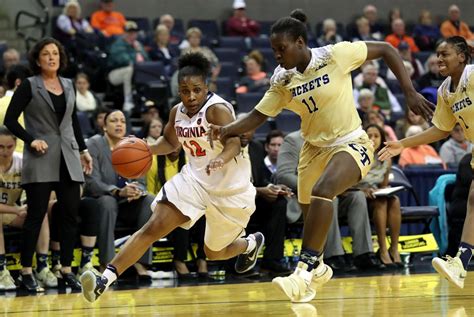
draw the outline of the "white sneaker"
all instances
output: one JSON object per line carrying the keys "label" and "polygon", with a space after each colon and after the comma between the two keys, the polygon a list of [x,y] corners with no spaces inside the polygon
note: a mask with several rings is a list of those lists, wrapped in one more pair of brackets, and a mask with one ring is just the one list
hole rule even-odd
{"label": "white sneaker", "polygon": [[55,278],[60,278],[62,277],[61,270],[62,266],[61,264],[57,264],[52,267],[51,272],[57,277]]}
{"label": "white sneaker", "polygon": [[307,263],[299,262],[296,269],[290,276],[286,277],[276,277],[271,282],[284,292],[286,296],[288,296],[292,302],[297,303],[303,303],[311,301],[316,295],[316,291],[310,286],[314,275],[314,270],[310,271],[312,272],[307,271]]}
{"label": "white sneaker", "polygon": [[312,272],[314,275],[311,281],[311,285],[309,285],[313,288],[317,288],[315,287],[320,286],[326,283],[331,279],[333,275],[333,271],[331,267],[325,264],[324,264],[322,260],[319,264]]}
{"label": "white sneaker", "polygon": [[87,271],[91,271],[95,274],[100,276],[101,275],[99,271],[95,269],[91,262],[89,262],[84,265],[84,266],[79,268],[78,271],[77,276],[78,280],[82,274]]}
{"label": "white sneaker", "polygon": [[463,266],[462,262],[459,257],[455,257],[445,256],[446,260],[436,257],[432,260],[432,264],[434,268],[440,275],[460,288],[464,288],[464,280],[467,274],[467,273]]}
{"label": "white sneaker", "polygon": [[49,268],[50,267],[45,267],[39,272],[35,271],[34,269],[34,274],[39,286],[43,287],[54,288],[58,286],[58,280],[57,278]]}
{"label": "white sneaker", "polygon": [[4,291],[15,290],[16,288],[15,282],[13,278],[11,277],[10,272],[6,269],[4,269],[0,271],[0,290]]}

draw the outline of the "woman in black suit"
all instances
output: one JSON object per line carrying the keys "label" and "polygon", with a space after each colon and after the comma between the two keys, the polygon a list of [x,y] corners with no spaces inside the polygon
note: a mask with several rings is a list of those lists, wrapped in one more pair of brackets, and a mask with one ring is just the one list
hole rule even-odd
{"label": "woman in black suit", "polygon": [[[29,207],[23,230],[23,240],[21,252],[21,261],[23,268],[19,277],[20,283],[30,291],[41,291],[32,273],[32,257],[42,221],[47,210],[50,193],[55,190],[58,199],[58,203],[63,211],[59,214],[62,273],[58,281],[59,286],[68,286],[74,289],[80,289],[80,284],[71,271],[71,264],[73,257],[73,250],[77,233],[77,217],[80,198],[80,185],[84,180],[83,172],[90,175],[92,168],[92,160],[87,150],[76,115],[74,86],[70,80],[59,76],[58,73],[66,67],[67,59],[63,46],[54,38],[44,38],[33,47],[29,55],[30,68],[35,75],[23,81],[16,91],[6,113],[5,124],[13,134],[24,141],[22,184],[26,192]],[[24,112],[25,129],[18,122],[18,118]]]}

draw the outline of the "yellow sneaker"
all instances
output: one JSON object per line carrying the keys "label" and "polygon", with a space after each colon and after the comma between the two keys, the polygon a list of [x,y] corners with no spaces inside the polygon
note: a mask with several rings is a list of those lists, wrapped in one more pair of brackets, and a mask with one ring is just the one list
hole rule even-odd
{"label": "yellow sneaker", "polygon": [[314,270],[310,272],[307,269],[307,263],[299,262],[294,272],[290,275],[286,277],[277,277],[272,280],[272,283],[285,293],[286,296],[294,303],[303,303],[311,301],[315,297],[316,291],[310,286],[314,273],[313,275]]}
{"label": "yellow sneaker", "polygon": [[441,276],[445,278],[450,282],[460,288],[464,288],[464,281],[467,273],[463,266],[462,262],[459,257],[454,257],[446,256],[445,258],[446,260],[437,257],[433,258],[432,263],[434,268]]}

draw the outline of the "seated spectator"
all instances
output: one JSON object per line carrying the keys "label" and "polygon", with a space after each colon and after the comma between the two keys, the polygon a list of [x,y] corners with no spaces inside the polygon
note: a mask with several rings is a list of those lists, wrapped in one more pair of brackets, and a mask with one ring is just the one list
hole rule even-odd
{"label": "seated spectator", "polygon": [[419,59],[415,58],[415,57],[412,53],[410,46],[405,42],[401,42],[399,46],[398,45],[398,50],[400,55],[403,60],[409,62],[412,66],[414,71],[411,77],[412,80],[416,80],[420,78],[425,72],[424,68],[422,64]]}
{"label": "seated spectator", "polygon": [[462,128],[458,122],[450,133],[450,137],[447,141],[443,143],[440,149],[440,156],[443,161],[450,167],[457,168],[462,158],[467,154],[472,152],[473,147],[471,143],[466,139]]}
{"label": "seated spectator", "polygon": [[[377,254],[381,262],[387,267],[403,267],[398,249],[398,245],[401,223],[401,214],[399,198],[395,195],[387,196],[375,196],[374,193],[377,189],[383,188],[388,186],[388,178],[392,161],[388,160],[382,162],[376,158],[369,172],[356,186],[363,191],[368,201],[369,209],[371,211],[379,246]],[[375,124],[371,124],[365,128],[368,135],[374,144],[375,154],[383,147],[386,140],[384,131],[381,127]],[[386,231],[388,227],[390,234],[390,248],[387,248],[386,239]]]}
{"label": "seated spectator", "polygon": [[157,142],[158,138],[162,135],[163,129],[163,123],[161,119],[159,118],[153,118],[149,123],[145,125],[144,129],[144,133],[145,139],[146,140],[148,144],[153,144]]}
{"label": "seated spectator", "polygon": [[110,110],[104,107],[101,107],[97,109],[94,114],[94,126],[96,134],[104,135],[104,119],[108,112],[109,114]]}
{"label": "seated spectator", "polygon": [[211,64],[211,81],[215,81],[219,74],[221,69],[219,62],[219,60],[212,50],[205,46],[201,46],[202,33],[200,29],[196,27],[191,27],[193,28],[188,29],[186,33],[186,37],[189,44],[187,48],[182,49],[181,54],[182,55],[189,53],[199,52],[205,56],[209,60]]}
{"label": "seated spectator", "polygon": [[261,92],[265,92],[269,88],[270,84],[270,74],[265,72],[262,70],[264,61],[263,55],[257,50],[252,50],[244,59],[246,73],[240,80],[236,89],[236,93]]}
{"label": "seated spectator", "polygon": [[111,70],[108,75],[108,79],[112,85],[123,85],[124,100],[123,109],[125,112],[129,112],[134,109],[132,90],[133,65],[148,60],[148,56],[142,45],[137,39],[139,29],[136,23],[132,21],[127,21],[125,28],[125,34],[117,38],[110,47],[107,61],[108,67]]}
{"label": "seated spectator", "polygon": [[397,141],[398,139],[393,129],[390,125],[385,124],[385,119],[383,115],[383,114],[376,110],[372,110],[367,113],[367,119],[364,121],[369,124],[374,124],[378,126],[385,132],[386,138],[389,141]]}
{"label": "seated spectator", "polygon": [[377,8],[373,5],[366,5],[363,10],[363,16],[369,21],[371,33],[373,37],[377,40],[382,40],[384,36],[385,32],[385,30],[383,24],[379,22],[378,16],[377,13]]}
{"label": "seated spectator", "polygon": [[370,24],[368,19],[362,16],[363,17],[360,17],[356,20],[357,34],[352,40],[353,41],[373,41],[378,40],[371,34]]}
{"label": "seated spectator", "polygon": [[[24,223],[28,207],[22,196],[23,190],[21,186],[22,162],[23,164],[22,154],[14,152],[16,145],[16,138],[3,124],[0,128],[0,165],[1,173],[0,192],[2,199],[0,205],[0,290],[15,290],[16,286],[14,281],[6,267],[5,247],[3,231],[3,226],[6,225],[17,228],[22,228]],[[37,266],[34,272],[34,276],[30,274],[29,278],[39,283],[33,289],[29,288],[27,290],[37,292],[44,291],[43,287],[57,287],[58,281],[56,277],[50,270],[47,262],[49,246],[49,224],[47,214],[42,221],[41,228],[36,245],[36,254]],[[27,286],[23,281],[19,282],[21,286]]]}
{"label": "seated spectator", "polygon": [[405,24],[403,20],[399,18],[394,20],[391,24],[392,29],[392,33],[388,35],[385,39],[385,41],[391,44],[395,47],[397,48],[400,44],[402,42],[406,42],[409,46],[411,50],[411,52],[415,53],[419,52],[419,48],[417,47],[413,38],[405,33]]}
{"label": "seated spectator", "polygon": [[425,74],[420,77],[417,82],[419,90],[423,90],[424,88],[431,87],[437,89],[442,83],[446,79],[439,72],[438,60],[436,54],[430,55],[425,64]]}
{"label": "seated spectator", "polygon": [[369,65],[370,65],[376,68],[377,72],[377,77],[375,82],[379,85],[384,88],[387,88],[387,85],[384,79],[380,76],[379,71],[379,63],[375,60],[367,60],[362,64],[360,68],[361,72],[356,75],[353,79],[353,85],[354,87],[358,87],[362,86],[364,80],[364,76],[363,72],[365,68]]}
{"label": "seated spectator", "polygon": [[371,90],[365,88],[360,90],[358,98],[358,102],[359,108],[357,108],[357,111],[360,118],[362,121],[364,127],[367,124],[364,121],[368,119],[368,113],[372,110],[373,106],[374,99],[374,95]]}
{"label": "seated spectator", "polygon": [[14,48],[9,48],[3,52],[2,60],[2,64],[0,68],[0,79],[3,79],[9,68],[20,63],[20,53]]}
{"label": "seated spectator", "polygon": [[160,120],[161,122],[159,110],[156,105],[154,101],[150,100],[146,100],[143,104],[141,108],[142,129],[135,135],[140,138],[145,138],[148,134],[146,130],[146,127],[154,120]]}
{"label": "seated spectator", "polygon": [[470,45],[474,45],[474,35],[471,31],[469,25],[460,19],[461,12],[458,6],[453,4],[449,7],[448,12],[448,19],[441,24],[440,31],[442,35],[445,39],[449,37],[456,36],[460,36],[466,39],[466,40]]}
{"label": "seated spectator", "polygon": [[468,153],[462,158],[459,164],[456,174],[456,179],[451,196],[451,201],[447,209],[447,218],[449,230],[448,235],[448,247],[446,253],[447,255],[454,256],[457,254],[465,220],[468,203],[469,191],[472,183],[473,175],[471,163],[472,158],[472,154]]}
{"label": "seated spectator", "polygon": [[374,94],[374,105],[378,107],[387,117],[393,112],[403,112],[402,108],[396,98],[389,89],[384,87],[377,83],[378,71],[376,67],[372,65],[368,65],[363,68],[362,72],[363,76],[362,86],[355,86],[354,93],[354,98],[357,102],[358,98],[359,90],[365,88],[371,90]]}
{"label": "seated spectator", "polygon": [[322,28],[323,28],[321,36],[317,39],[317,45],[321,47],[324,46],[338,43],[342,41],[343,41],[342,36],[337,33],[337,28],[336,21],[333,19],[324,19]]}
{"label": "seated spectator", "polygon": [[76,105],[78,111],[87,112],[91,113],[97,110],[100,105],[98,98],[89,90],[90,86],[89,77],[84,73],[78,73],[75,78],[76,98]]}
{"label": "seated spectator", "polygon": [[[444,165],[443,161],[439,155],[433,147],[429,145],[421,145],[416,147],[404,148],[400,154],[399,165],[403,168],[412,165]],[[422,127],[414,125],[415,126],[410,126],[406,132],[405,137],[409,137],[420,133],[423,131]]]}
{"label": "seated spectator", "polygon": [[[7,90],[4,97],[0,98],[0,125],[4,124],[5,115],[8,107],[15,91],[20,85],[22,81],[31,76],[31,72],[28,67],[21,65],[15,65],[10,67],[6,75],[6,84]],[[23,153],[24,144],[23,140],[16,140],[16,147],[15,151],[19,153]],[[21,114],[18,121],[19,121],[20,125],[24,127],[24,118],[23,114]]]}
{"label": "seated spectator", "polygon": [[397,120],[395,129],[397,138],[401,139],[405,136],[407,131],[409,127],[415,125],[419,126],[424,130],[429,129],[430,125],[422,116],[418,115],[416,115],[413,111],[409,110],[405,113],[405,117],[398,120]]}
{"label": "seated spectator", "polygon": [[419,18],[419,22],[414,28],[413,32],[413,36],[415,40],[416,45],[423,51],[435,51],[437,41],[441,38],[441,35],[439,27],[433,23],[431,13],[429,10],[421,10]]}
{"label": "seated spectator", "polygon": [[233,5],[234,12],[232,17],[229,18],[226,23],[226,35],[231,36],[256,37],[260,34],[260,27],[259,23],[254,20],[247,17],[246,12],[246,5],[244,0],[234,0]]}
{"label": "seated spectator", "polygon": [[161,61],[164,65],[167,76],[170,78],[175,70],[175,60],[179,54],[179,52],[171,47],[169,45],[170,34],[168,28],[164,25],[161,24],[156,27],[154,39],[154,43],[150,46],[149,56],[151,60],[156,61]]}
{"label": "seated spectator", "polygon": [[161,14],[159,21],[159,25],[164,25],[166,26],[168,30],[170,35],[169,38],[169,43],[175,45],[180,44],[183,39],[184,34],[178,33],[174,30],[175,22],[175,20],[173,16],[169,14],[163,14],[162,16]]}
{"label": "seated spectator", "polygon": [[[153,201],[154,197],[147,193],[144,179],[130,180],[120,177],[113,168],[111,161],[111,152],[119,141],[126,135],[126,122],[124,114],[118,110],[113,110],[104,117],[104,135],[96,135],[87,140],[87,146],[92,157],[94,167],[91,175],[86,175],[86,183],[84,191],[84,196],[96,198],[101,212],[100,220],[101,228],[98,233],[99,259],[102,268],[111,261],[115,254],[114,242],[115,238],[114,232],[117,220],[137,231],[147,222],[151,215],[150,205]],[[140,278],[149,279],[146,266],[151,264],[152,256],[150,248],[135,265],[134,265]]]}
{"label": "seated spectator", "polygon": [[100,5],[101,9],[93,13],[91,17],[91,25],[95,28],[102,32],[107,37],[124,34],[125,30],[126,20],[124,16],[121,12],[114,11],[114,5],[113,0],[100,0]]}

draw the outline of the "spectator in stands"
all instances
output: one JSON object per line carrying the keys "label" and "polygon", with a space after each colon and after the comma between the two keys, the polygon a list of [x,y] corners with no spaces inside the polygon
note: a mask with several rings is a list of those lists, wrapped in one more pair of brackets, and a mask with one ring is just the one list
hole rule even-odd
{"label": "spectator in stands", "polygon": [[451,196],[451,201],[447,209],[447,216],[449,230],[448,235],[448,246],[446,254],[454,257],[458,251],[459,245],[461,241],[461,237],[465,220],[468,203],[469,192],[472,182],[473,176],[472,165],[471,167],[472,154],[468,152],[461,160],[458,167],[456,175],[456,179]]}
{"label": "spectator in stands", "polygon": [[114,11],[114,4],[113,0],[100,0],[101,9],[93,13],[91,17],[91,26],[101,31],[104,35],[108,37],[122,34],[125,32],[126,20],[124,16],[121,12]]}
{"label": "spectator in stands", "polygon": [[458,6],[453,4],[449,7],[448,12],[448,19],[441,24],[440,31],[442,35],[445,39],[449,37],[456,36],[460,36],[466,39],[466,40],[470,45],[474,45],[474,35],[471,31],[469,25],[460,19],[460,10]]}
{"label": "spectator in stands", "polygon": [[104,119],[107,113],[111,111],[110,110],[104,107],[101,107],[97,109],[94,114],[94,126],[96,134],[104,135]]}
{"label": "spectator in stands", "polygon": [[246,73],[240,80],[236,89],[236,93],[261,92],[265,92],[269,88],[270,84],[270,74],[263,71],[264,58],[262,54],[257,50],[252,50],[244,59]]}
{"label": "spectator in stands", "polygon": [[[199,276],[208,276],[206,257],[204,250],[205,219],[203,216],[189,231],[181,228],[177,228],[170,233],[169,238],[173,247],[173,263],[179,278],[189,278],[193,276],[185,262],[188,257],[188,250],[191,250],[190,241],[190,235],[196,235],[197,239],[194,240],[198,246],[196,254],[192,257],[196,259],[197,269]],[[185,152],[181,148],[167,155],[153,156],[153,161],[151,167],[146,176],[147,190],[151,194],[156,196],[166,181],[170,179],[179,172],[186,163]],[[149,126],[147,137],[147,142],[155,143],[157,138],[161,135],[162,125],[161,121],[157,120],[153,120]],[[161,126],[152,126],[158,122]]]}
{"label": "spectator in stands", "polygon": [[[3,124],[0,128],[0,167],[1,173],[0,192],[2,199],[0,205],[0,291],[17,289],[14,281],[6,267],[5,247],[3,231],[3,225],[7,225],[11,227],[18,228],[23,227],[28,208],[22,197],[21,179],[22,171],[22,154],[14,152],[16,145],[16,138]],[[48,218],[46,215],[41,222],[41,228],[36,245],[36,258],[37,266],[34,272],[36,280],[44,287],[56,287],[58,283],[57,279],[50,270],[47,263],[47,258],[49,247],[49,225]],[[31,291],[43,291],[42,287],[36,285],[36,288],[27,288]],[[30,279],[35,279],[32,275]],[[30,285],[25,283],[24,285]]]}
{"label": "spectator in stands", "polygon": [[367,122],[365,122],[368,118],[368,113],[372,110],[373,106],[374,99],[374,95],[372,91],[366,88],[364,88],[360,90],[358,98],[358,102],[359,108],[357,108],[358,113],[360,118],[362,121],[362,125],[365,126]]}
{"label": "spectator in stands", "polygon": [[370,24],[368,19],[362,16],[363,17],[360,17],[356,20],[357,32],[356,36],[351,40],[353,41],[373,41],[378,40],[371,34]]}
{"label": "spectator in stands", "polygon": [[458,122],[450,133],[450,138],[445,142],[443,144],[440,149],[440,156],[443,161],[450,167],[457,168],[462,158],[467,154],[472,152],[473,147],[471,143],[467,141],[464,135],[462,128]]}
{"label": "spectator in stands", "polygon": [[89,89],[90,88],[89,77],[84,73],[78,73],[75,78],[76,98],[76,102],[77,110],[79,111],[91,113],[96,111],[99,106],[100,108],[100,103],[98,99]]}
{"label": "spectator in stands", "polygon": [[403,111],[401,106],[396,98],[389,89],[384,87],[377,82],[378,75],[378,71],[376,67],[372,65],[368,65],[364,67],[362,72],[363,76],[363,81],[361,86],[355,86],[354,93],[354,98],[357,102],[358,98],[359,90],[363,88],[366,88],[370,90],[374,93],[375,100],[374,101],[374,106],[376,106],[386,115],[390,115],[391,112],[401,112]]}
{"label": "spectator in stands", "polygon": [[[415,147],[405,148],[402,151],[400,155],[399,164],[402,168],[404,168],[410,165],[428,165],[432,164],[437,165],[442,165],[444,168],[444,162],[436,151],[433,147],[429,145],[424,144]],[[410,126],[406,132],[405,137],[407,138],[420,133],[423,131],[422,127],[415,125]]]}
{"label": "spectator in stands", "polygon": [[260,33],[260,26],[258,22],[246,16],[246,5],[244,0],[234,0],[233,7],[234,11],[233,16],[228,19],[226,23],[226,35],[230,36],[257,37]]}
{"label": "spectator in stands", "polygon": [[[412,80],[416,80],[418,79],[425,73],[424,68],[422,64],[419,59],[415,58],[415,56],[413,55],[409,45],[405,42],[401,42],[398,47],[398,49],[399,53],[403,60],[408,62],[411,64],[414,71],[412,76],[411,77]],[[387,76],[388,78],[388,73]]]}
{"label": "spectator in stands", "polygon": [[[6,75],[6,81],[7,89],[6,93],[4,97],[0,98],[0,125],[3,125],[6,112],[15,91],[21,85],[22,81],[31,76],[31,72],[26,66],[20,65],[17,65],[10,67]],[[16,139],[16,152],[23,153],[24,142],[20,139]],[[20,125],[24,127],[24,117],[21,113],[19,120]]]}
{"label": "spectator in stands", "polygon": [[[256,211],[252,216],[250,221],[262,228],[265,238],[266,247],[260,268],[278,274],[283,274],[288,273],[289,269],[281,263],[283,256],[284,241],[286,229],[286,209],[287,201],[284,196],[291,195],[291,190],[285,185],[276,184],[273,175],[276,169],[276,163],[280,146],[283,141],[283,134],[277,130],[273,130],[267,135],[265,145],[266,152],[260,142],[253,140],[254,130],[240,135],[241,144],[243,153],[250,158],[252,173],[252,181],[257,191],[256,202]],[[245,114],[239,114],[239,118]]]}
{"label": "spectator in stands", "polygon": [[328,18],[323,21],[323,23],[322,28],[323,28],[321,36],[317,39],[317,45],[321,47],[324,46],[338,43],[342,41],[344,41],[343,40],[342,36],[337,33],[337,27],[336,22],[334,19]]}
{"label": "spectator in stands", "polygon": [[154,118],[156,119],[152,119],[149,123],[145,125],[144,129],[144,133],[145,139],[146,140],[148,144],[153,144],[157,142],[158,138],[162,135],[163,129],[163,123],[161,119],[159,118]]}
{"label": "spectator in stands", "polygon": [[401,139],[405,136],[407,131],[409,127],[415,125],[419,126],[424,130],[429,129],[430,125],[422,116],[418,115],[416,115],[413,111],[409,110],[405,113],[405,117],[398,120],[397,120],[395,128],[397,138]]}
{"label": "spectator in stands", "polygon": [[377,14],[377,8],[373,5],[369,4],[364,7],[363,12],[363,16],[369,21],[371,33],[374,38],[378,40],[382,40],[385,33],[385,29],[382,23],[380,23]]}
{"label": "spectator in stands", "polygon": [[187,30],[186,35],[187,40],[189,43],[189,47],[185,48],[181,51],[181,55],[184,55],[188,53],[200,52],[202,54],[210,61],[211,65],[211,82],[216,80],[220,72],[221,68],[220,63],[219,65],[219,60],[212,50],[205,46],[201,46],[202,33],[200,29],[196,27],[192,27]]}
{"label": "spectator in stands", "polygon": [[396,7],[393,8],[389,10],[388,19],[389,24],[391,25],[394,20],[399,19],[403,19],[402,16],[400,8]]}
{"label": "spectator in stands", "polygon": [[437,90],[440,85],[441,85],[445,78],[440,74],[438,62],[436,54],[430,55],[425,64],[425,74],[420,77],[417,82],[419,89],[422,90],[429,87],[433,88]]}
{"label": "spectator in stands", "polygon": [[411,50],[411,52],[415,53],[419,52],[419,48],[416,45],[414,39],[410,36],[406,34],[405,29],[405,23],[402,19],[398,18],[399,19],[396,19],[391,23],[392,33],[385,37],[385,41],[391,44],[395,47],[399,46],[401,42],[406,42],[409,46]]}
{"label": "spectator in stands", "polygon": [[[369,205],[369,209],[371,210],[379,245],[379,249],[377,254],[382,263],[387,267],[403,267],[398,250],[398,245],[401,223],[401,218],[400,201],[396,195],[384,196],[375,196],[374,193],[377,189],[383,188],[388,186],[388,177],[390,172],[391,160],[381,161],[376,159],[369,172],[359,183],[356,187],[361,189],[364,193]],[[375,154],[383,147],[386,140],[384,131],[378,124],[370,124],[365,129],[369,137],[374,144]],[[390,248],[387,248],[386,241],[386,232],[388,226],[390,234]]]}
{"label": "spectator in stands", "polygon": [[[25,189],[29,207],[24,226],[21,259],[23,268],[19,280],[29,288],[34,289],[38,286],[31,273],[32,259],[41,224],[47,211],[50,192],[55,191],[63,211],[59,219],[60,227],[61,261],[63,265],[58,283],[62,287],[80,288],[80,284],[71,270],[77,227],[77,217],[80,200],[80,183],[84,181],[84,172],[89,175],[92,170],[92,159],[87,150],[79,125],[74,105],[75,101],[74,87],[71,81],[57,74],[66,67],[67,59],[64,48],[58,41],[52,38],[44,38],[35,44],[29,54],[29,66],[35,75],[23,81],[14,94],[5,116],[5,124],[13,134],[24,140],[29,149],[23,151],[22,187]],[[27,124],[24,129],[19,123],[18,119],[23,111]]]}
{"label": "spectator in stands", "polygon": [[156,105],[154,101],[150,100],[146,100],[141,107],[141,109],[142,129],[135,135],[140,138],[144,138],[148,135],[146,126],[147,127],[154,120],[160,120],[161,122],[159,110]]}
{"label": "spectator in stands", "polygon": [[[359,191],[348,191],[337,197],[333,203],[334,209],[334,217],[330,227],[326,244],[324,261],[334,269],[339,270],[352,271],[354,267],[346,264],[343,257],[344,251],[342,248],[338,218],[346,218],[350,229],[350,233],[353,239],[353,250],[354,262],[361,270],[382,268],[380,264],[376,259],[373,253],[370,225],[368,215],[367,202],[363,193]],[[299,154],[304,142],[300,129],[287,135],[284,140],[279,153],[277,163],[277,178],[278,182],[286,185],[296,193],[298,180],[297,175],[297,169],[299,158]]]}
{"label": "spectator in stands", "polygon": [[178,50],[173,48],[169,46],[170,34],[168,29],[165,25],[161,24],[156,27],[154,39],[154,42],[150,48],[149,55],[151,60],[155,61],[159,61],[163,63],[167,76],[170,78],[175,70],[175,60],[179,54]]}
{"label": "spectator in stands", "polygon": [[390,141],[394,141],[398,140],[398,139],[393,129],[390,125],[385,124],[385,118],[383,114],[377,110],[370,110],[367,114],[367,119],[364,121],[369,124],[374,124],[378,126],[383,130],[384,130],[386,137],[386,139]]}
{"label": "spectator in stands", "polygon": [[110,47],[107,62],[109,69],[111,70],[108,75],[108,79],[112,85],[123,85],[124,100],[123,109],[125,112],[129,112],[134,109],[134,106],[132,92],[132,81],[134,65],[148,60],[148,56],[142,45],[137,39],[139,29],[136,23],[132,21],[127,21],[125,28],[125,34],[122,36],[117,38]]}
{"label": "spectator in stands", "polygon": [[16,65],[20,63],[20,56],[19,52],[15,49],[13,48],[9,48],[3,52],[2,61],[2,66],[0,69],[0,79],[3,79],[6,73],[11,66]]}
{"label": "spectator in stands", "polygon": [[173,45],[177,45],[180,44],[183,39],[184,34],[181,33],[183,32],[177,32],[174,28],[175,24],[175,20],[173,16],[169,14],[164,14],[160,16],[159,23],[159,24],[164,25],[166,26],[169,31],[170,36],[169,39],[169,43]]}
{"label": "spectator in stands", "polygon": [[377,77],[375,81],[376,83],[382,87],[387,88],[387,85],[385,81],[380,75],[379,71],[380,67],[378,62],[375,60],[367,60],[362,64],[360,68],[361,72],[358,73],[353,79],[353,85],[354,87],[358,87],[362,86],[364,79],[364,75],[363,73],[365,68],[369,65],[374,66],[376,69],[377,73]]}
{"label": "spectator in stands", "polygon": [[[98,234],[99,260],[102,267],[112,259],[115,254],[114,242],[115,238],[114,231],[116,227],[117,220],[121,220],[124,224],[137,230],[143,226],[151,216],[150,206],[154,197],[147,193],[144,179],[128,180],[119,176],[112,167],[111,158],[111,152],[119,141],[126,135],[126,122],[124,114],[118,110],[113,110],[104,117],[104,135],[95,135],[87,141],[88,147],[93,159],[94,167],[92,174],[86,177],[85,196],[97,199],[101,213],[100,221],[101,227]],[[135,265],[139,278],[149,279],[145,265],[151,264],[151,249],[149,249]]]}
{"label": "spectator in stands", "polygon": [[439,27],[433,23],[431,13],[429,10],[421,10],[419,18],[419,22],[414,28],[413,32],[413,36],[415,40],[416,45],[423,51],[435,51],[437,41],[441,38],[441,35]]}

